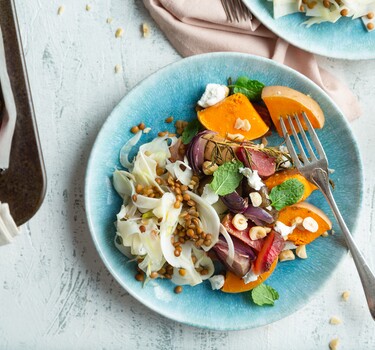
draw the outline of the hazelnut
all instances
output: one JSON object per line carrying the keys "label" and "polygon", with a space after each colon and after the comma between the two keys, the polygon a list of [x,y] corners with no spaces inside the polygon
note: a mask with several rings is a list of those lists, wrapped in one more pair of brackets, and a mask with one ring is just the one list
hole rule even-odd
{"label": "hazelnut", "polygon": [[285,261],[294,260],[295,258],[295,257],[294,253],[290,250],[286,250],[282,251],[279,255],[279,261],[281,262]]}
{"label": "hazelnut", "polygon": [[233,217],[232,222],[233,226],[238,230],[240,231],[244,230],[248,227],[247,218],[242,214],[237,214]]}
{"label": "hazelnut", "polygon": [[306,259],[307,258],[306,247],[305,245],[301,245],[296,248],[296,254],[299,258],[303,259]]}
{"label": "hazelnut", "polygon": [[218,165],[217,164],[210,161],[205,161],[202,166],[202,170],[205,175],[211,175],[218,169]]}
{"label": "hazelnut", "polygon": [[313,233],[317,231],[319,227],[318,222],[317,224],[316,220],[311,217],[307,217],[303,220],[302,224],[303,228],[308,231]]}
{"label": "hazelnut", "polygon": [[249,235],[252,240],[257,240],[265,237],[271,230],[271,228],[259,226],[255,226],[251,228],[249,232]]}

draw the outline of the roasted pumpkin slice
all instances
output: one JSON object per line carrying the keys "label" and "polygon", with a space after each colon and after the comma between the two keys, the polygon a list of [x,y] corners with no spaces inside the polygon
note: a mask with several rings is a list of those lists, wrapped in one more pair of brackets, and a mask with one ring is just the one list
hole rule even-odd
{"label": "roasted pumpkin slice", "polygon": [[280,221],[286,225],[291,226],[295,223],[296,218],[300,218],[304,219],[309,218],[315,223],[316,227],[316,231],[312,232],[312,231],[303,227],[303,225],[300,225],[295,228],[291,234],[289,234],[287,239],[292,242],[296,245],[304,245],[310,243],[325,232],[332,228],[332,223],[330,220],[322,210],[309,203],[305,202],[302,202],[283,208],[279,213],[278,221]]}
{"label": "roasted pumpkin slice", "polygon": [[[307,129],[302,117],[302,112],[305,112],[309,120],[314,128],[322,128],[324,124],[325,120],[324,114],[318,103],[309,96],[288,87],[282,86],[267,86],[262,91],[262,98],[266,105],[271,116],[273,122],[279,135],[282,136],[282,132],[280,122],[280,118],[286,119],[288,115],[298,115],[300,121],[305,130]],[[291,131],[289,125],[289,123],[285,123],[290,134]]]}
{"label": "roasted pumpkin slice", "polygon": [[226,293],[239,293],[248,291],[253,289],[257,286],[265,281],[272,273],[277,265],[278,259],[275,259],[271,266],[269,270],[258,276],[258,280],[245,284],[242,278],[229,271],[226,273],[225,280],[224,284],[221,290]]}
{"label": "roasted pumpkin slice", "polygon": [[246,96],[240,93],[236,93],[226,98],[220,102],[212,106],[198,112],[198,120],[208,129],[217,132],[220,136],[239,141],[245,140],[253,140],[261,137],[266,134],[269,128],[260,116]]}

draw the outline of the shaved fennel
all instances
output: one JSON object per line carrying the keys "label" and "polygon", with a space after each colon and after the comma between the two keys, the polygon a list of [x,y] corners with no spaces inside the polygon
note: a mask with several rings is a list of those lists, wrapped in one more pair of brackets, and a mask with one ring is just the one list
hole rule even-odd
{"label": "shaved fennel", "polygon": [[179,179],[180,182],[185,185],[189,185],[193,174],[191,167],[188,164],[186,157],[185,157],[184,161],[177,160],[177,161],[173,163],[169,162],[167,163],[166,168],[172,175],[175,178]]}
{"label": "shaved fennel", "polygon": [[207,202],[199,196],[194,193],[190,191],[186,191],[190,196],[190,198],[196,202],[198,211],[200,212],[200,217],[202,225],[203,230],[208,233],[212,234],[212,241],[211,245],[207,246],[203,246],[203,249],[207,251],[218,241],[219,232],[220,228],[220,219],[217,213],[213,207]]}
{"label": "shaved fennel", "polygon": [[233,241],[230,236],[225,227],[221,224],[220,225],[220,233],[222,234],[226,241],[228,245],[228,253],[227,262],[230,266],[233,264],[235,252],[234,251],[234,246]]}
{"label": "shaved fennel", "polygon": [[122,166],[123,166],[130,171],[132,170],[133,166],[133,162],[129,160],[129,155],[133,148],[139,141],[142,135],[142,131],[140,131],[134,136],[121,148],[120,153],[120,162]]}

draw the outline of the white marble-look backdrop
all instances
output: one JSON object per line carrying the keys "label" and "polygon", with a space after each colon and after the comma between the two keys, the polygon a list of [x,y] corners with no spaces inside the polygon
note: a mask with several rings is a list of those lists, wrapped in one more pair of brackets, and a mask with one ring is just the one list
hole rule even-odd
{"label": "white marble-look backdrop", "polygon": [[[34,218],[24,226],[22,235],[12,245],[0,247],[0,349],[240,349],[328,349],[328,342],[337,336],[340,340],[340,349],[375,349],[375,323],[370,317],[352,258],[348,255],[332,277],[312,301],[296,313],[278,322],[259,329],[235,332],[216,332],[194,328],[176,323],[154,313],[132,298],[111,276],[99,258],[90,237],[83,207],[83,189],[85,169],[90,150],[97,133],[109,113],[124,95],[141,80],[161,67],[181,59],[155,25],[139,0],[98,0],[94,1],[72,0],[16,0],[30,81],[48,177],[47,193],[43,206]],[[363,116],[352,124],[362,155],[365,167],[365,181],[364,204],[356,239],[375,270],[374,206],[375,200],[375,110],[373,88],[375,84],[375,61],[351,62],[319,58],[322,65],[344,79],[357,94],[363,107]],[[145,22],[150,23],[151,35],[147,38],[142,37],[141,24]],[[342,320],[342,324],[335,326],[329,324],[329,320],[334,314]],[[352,294],[347,302],[341,301],[341,293],[348,289]],[[121,27],[124,31],[123,38],[115,38],[115,30]],[[117,64],[123,68],[117,75],[114,69]],[[64,6],[64,11],[57,15],[59,6]],[[108,17],[114,18],[110,25],[106,21]],[[86,4],[92,7],[86,12]]]}

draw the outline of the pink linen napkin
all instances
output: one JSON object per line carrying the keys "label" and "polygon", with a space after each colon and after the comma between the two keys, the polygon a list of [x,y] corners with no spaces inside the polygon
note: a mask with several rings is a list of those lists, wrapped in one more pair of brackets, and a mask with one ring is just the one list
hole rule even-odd
{"label": "pink linen napkin", "polygon": [[269,58],[289,66],[305,75],[326,91],[341,109],[348,119],[352,120],[360,116],[361,110],[357,99],[345,84],[328,72],[318,66],[315,56],[289,44],[264,27],[257,19],[231,23],[226,20],[226,16],[220,0],[143,0],[144,4],[176,50],[184,57],[202,53],[224,51],[230,51],[247,53]]}

